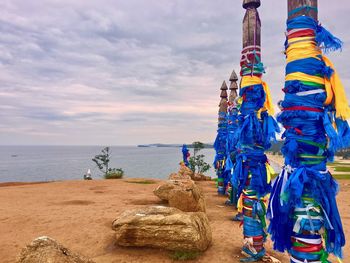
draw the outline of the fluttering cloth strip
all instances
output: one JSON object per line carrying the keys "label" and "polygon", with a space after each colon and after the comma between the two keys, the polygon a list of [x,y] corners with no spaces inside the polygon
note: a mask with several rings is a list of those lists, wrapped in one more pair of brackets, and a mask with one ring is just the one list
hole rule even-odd
{"label": "fluttering cloth strip", "polygon": [[216,170],[216,172],[218,179],[217,183],[218,187],[218,193],[222,195],[226,194],[225,193],[224,178],[225,169],[226,157],[226,153],[227,131],[227,118],[226,113],[222,112],[219,112],[219,119],[218,126],[217,135],[216,139],[214,143],[214,148],[216,152],[215,158],[213,164]]}
{"label": "fluttering cloth strip", "polygon": [[239,128],[237,134],[237,150],[236,161],[232,178],[232,185],[238,186],[236,199],[239,199],[238,206],[238,210],[243,212],[243,228],[244,242],[243,251],[248,257],[240,261],[245,262],[259,261],[266,253],[264,246],[266,238],[266,225],[265,221],[267,197],[271,189],[271,170],[266,156],[263,152],[271,146],[271,140],[275,140],[275,134],[280,131],[277,123],[271,115],[274,111],[269,89],[266,83],[262,81],[260,77],[264,71],[263,65],[260,60],[260,46],[255,49],[248,47],[242,51],[241,70],[242,76],[240,94],[241,104],[238,118],[239,122]]}
{"label": "fluttering cloth strip", "polygon": [[291,256],[291,262],[327,262],[328,253],[332,253],[338,257],[342,258],[342,248],[346,242],[335,198],[338,191],[338,184],[327,170],[326,163],[333,160],[335,151],[350,145],[350,131],[346,119],[350,117],[350,111],[343,86],[333,65],[322,53],[322,49],[326,51],[333,51],[341,48],[341,41],[332,35],[312,18],[305,16],[300,16],[287,21],[287,39],[285,43],[287,61],[284,91],[285,95],[284,100],[278,104],[282,109],[277,119],[286,129],[283,135],[285,141],[282,151],[285,158],[285,165],[273,186],[268,211],[268,216],[270,220],[269,233],[271,234],[275,249],[281,251],[288,250]]}

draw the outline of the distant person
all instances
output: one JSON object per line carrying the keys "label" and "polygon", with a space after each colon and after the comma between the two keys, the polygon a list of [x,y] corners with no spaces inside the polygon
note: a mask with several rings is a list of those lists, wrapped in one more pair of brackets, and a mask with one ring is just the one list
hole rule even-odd
{"label": "distant person", "polygon": [[84,180],[92,180],[92,177],[90,169],[88,169],[86,173],[85,175],[84,173]]}

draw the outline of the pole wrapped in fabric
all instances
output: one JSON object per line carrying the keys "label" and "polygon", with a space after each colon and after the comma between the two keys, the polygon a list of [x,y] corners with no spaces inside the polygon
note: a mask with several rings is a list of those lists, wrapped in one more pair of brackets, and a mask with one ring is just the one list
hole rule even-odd
{"label": "pole wrapped in fabric", "polygon": [[183,159],[183,163],[186,164],[184,165],[188,167],[189,165],[189,163],[188,159],[190,156],[190,154],[186,144],[183,144],[182,149]]}
{"label": "pole wrapped in fabric", "polygon": [[336,150],[350,146],[350,130],[346,119],[350,117],[350,113],[344,89],[334,67],[327,57],[322,54],[322,50],[326,52],[341,49],[341,41],[325,29],[313,18],[306,15],[300,16],[294,15],[304,9],[306,13],[317,10],[316,6],[312,6],[307,10],[308,6],[302,6],[289,11],[291,17],[287,22],[287,38],[285,44],[285,50],[287,62],[284,91],[285,95],[284,100],[279,103],[281,110],[277,120],[284,125],[285,131],[283,137],[285,141],[282,151],[285,158],[285,165],[274,184],[268,210],[268,215],[270,222],[269,230],[276,250],[282,251],[287,250],[290,254],[291,262],[327,262],[328,253],[332,253],[338,257],[342,258],[342,248],[346,242],[336,201],[336,195],[338,191],[338,184],[326,168],[327,161],[332,161]]}
{"label": "pole wrapped in fabric", "polygon": [[227,191],[229,195],[229,198],[226,202],[227,205],[237,206],[237,200],[236,196],[237,194],[238,186],[232,184],[232,178],[233,170],[236,160],[238,138],[237,133],[239,130],[239,119],[238,121],[239,106],[237,101],[238,97],[238,86],[237,84],[238,78],[234,70],[230,77],[230,93],[228,102],[227,121],[227,131],[226,154],[225,176],[224,180],[226,180],[225,184],[229,186]]}
{"label": "pole wrapped in fabric", "polygon": [[243,213],[243,229],[244,241],[243,252],[248,256],[240,261],[247,262],[258,261],[265,256],[266,252],[264,247],[264,243],[266,239],[266,224],[265,219],[267,204],[267,199],[271,189],[271,171],[264,151],[271,146],[270,140],[275,140],[275,135],[279,130],[277,123],[272,116],[274,113],[269,87],[261,78],[264,71],[264,67],[261,61],[260,32],[261,23],[257,9],[260,5],[260,1],[254,0],[244,0],[243,7],[246,8],[246,12],[243,23],[243,46],[241,62],[240,63],[241,67],[240,102],[239,126],[236,162],[232,179],[234,185],[238,185],[237,197],[240,198],[239,204],[239,208]]}
{"label": "pole wrapped in fabric", "polygon": [[213,164],[215,168],[218,179],[217,183],[218,187],[218,195],[225,195],[226,190],[225,179],[224,181],[225,175],[226,151],[227,133],[227,109],[228,105],[227,96],[228,98],[227,91],[227,86],[225,80],[221,87],[221,92],[220,96],[221,98],[219,106],[218,119],[218,123],[217,136],[214,143],[214,148],[216,153],[215,158]]}

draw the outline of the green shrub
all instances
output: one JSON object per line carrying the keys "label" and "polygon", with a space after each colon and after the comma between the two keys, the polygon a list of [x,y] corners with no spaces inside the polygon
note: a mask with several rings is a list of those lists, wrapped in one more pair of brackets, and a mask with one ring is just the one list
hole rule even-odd
{"label": "green shrub", "polygon": [[194,142],[192,143],[193,149],[193,157],[192,155],[189,159],[189,167],[192,171],[194,173],[204,174],[205,172],[209,171],[209,170],[211,166],[207,163],[204,160],[205,156],[202,154],[197,155],[197,153],[203,149],[204,148],[204,144],[200,142]]}
{"label": "green shrub", "polygon": [[112,169],[108,169],[110,170],[105,174],[105,179],[121,179],[123,177],[124,173],[124,171],[120,168],[116,168]]}

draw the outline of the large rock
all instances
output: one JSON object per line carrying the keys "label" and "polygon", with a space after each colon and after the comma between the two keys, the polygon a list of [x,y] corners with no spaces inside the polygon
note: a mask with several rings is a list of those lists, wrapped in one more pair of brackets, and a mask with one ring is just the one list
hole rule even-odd
{"label": "large rock", "polygon": [[164,201],[168,201],[170,207],[174,207],[186,212],[195,212],[200,211],[204,212],[206,211],[204,195],[197,185],[191,180],[169,180],[159,186],[154,190],[154,194]]}
{"label": "large rock", "polygon": [[193,173],[193,171],[189,168],[183,164],[182,165],[181,163],[180,168],[178,172],[179,175],[183,177],[192,177]]}
{"label": "large rock", "polygon": [[191,179],[195,181],[206,181],[211,180],[211,177],[203,175],[203,174],[194,173],[193,171],[182,162],[180,164],[180,168],[178,172],[179,173],[171,173],[169,176],[169,180],[178,180]]}
{"label": "large rock", "polygon": [[212,234],[209,222],[205,213],[201,212],[185,213],[175,208],[159,206],[152,206],[150,207],[142,208],[125,211],[113,222],[113,228],[116,232],[116,244],[129,247],[147,247],[160,248],[177,251],[205,251],[211,243],[212,238]]}
{"label": "large rock", "polygon": [[191,180],[191,176],[189,175],[182,175],[178,173],[171,173],[169,176],[169,180]]}
{"label": "large rock", "polygon": [[95,262],[82,256],[72,252],[68,249],[49,237],[44,236],[33,240],[31,244],[27,245],[21,252],[17,259],[17,263],[93,263]]}
{"label": "large rock", "polygon": [[194,173],[191,178],[193,179],[191,180],[198,181],[211,181],[211,177],[210,176],[206,176],[203,174]]}

